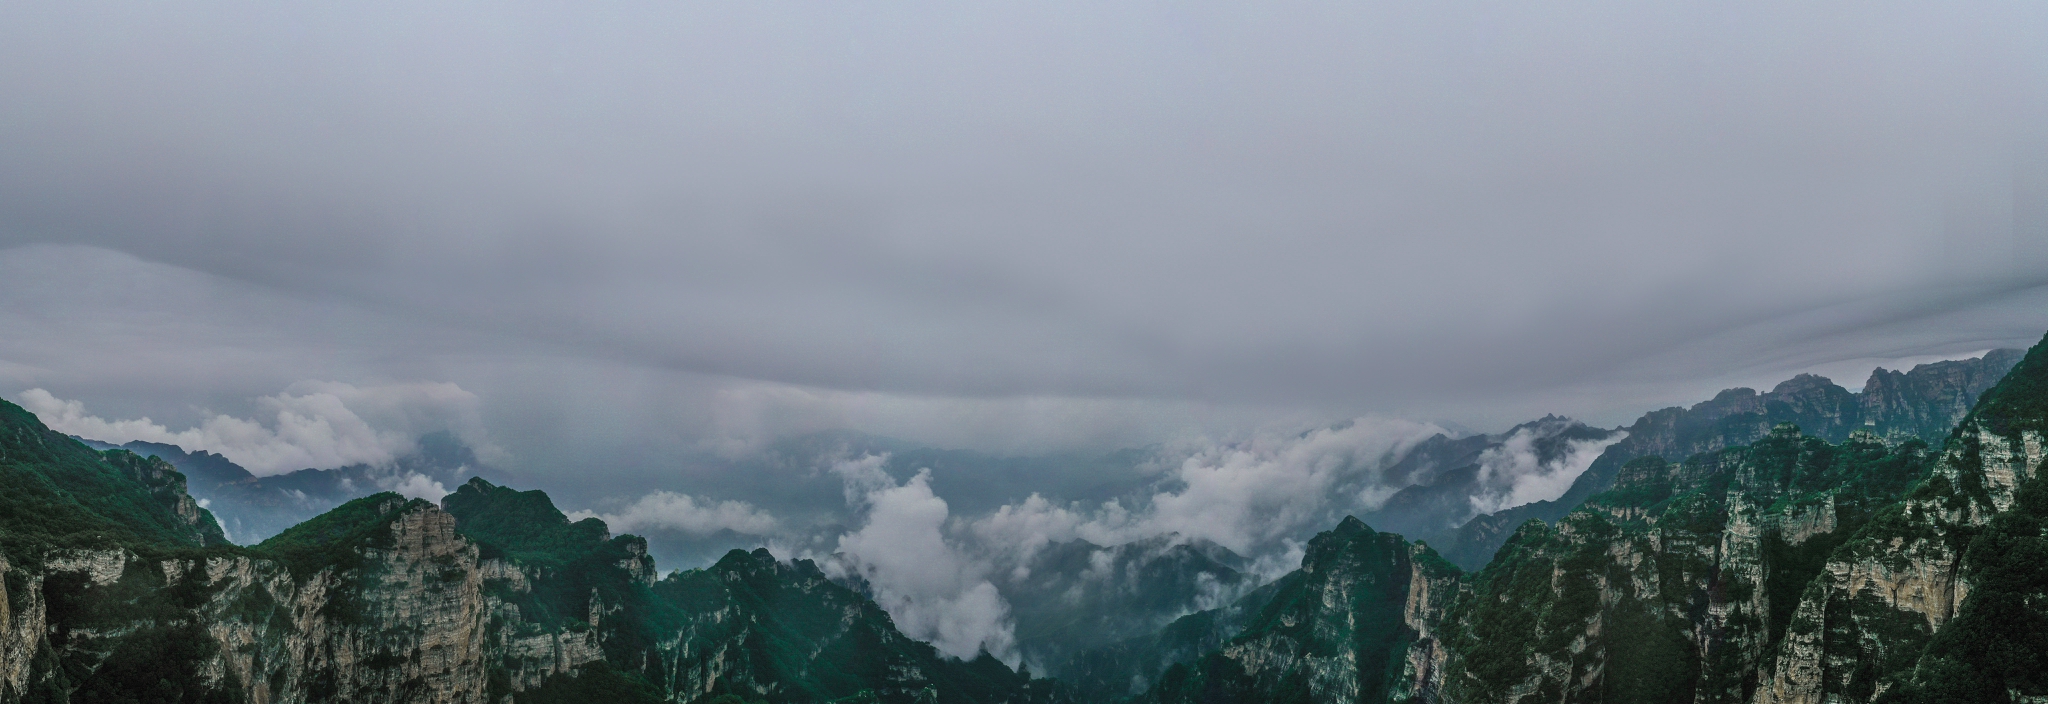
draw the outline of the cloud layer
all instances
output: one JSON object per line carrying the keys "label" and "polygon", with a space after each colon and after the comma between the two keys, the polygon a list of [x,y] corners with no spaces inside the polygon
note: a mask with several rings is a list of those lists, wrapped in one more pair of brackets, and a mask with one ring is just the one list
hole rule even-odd
{"label": "cloud layer", "polygon": [[[419,437],[432,431],[452,431],[485,452],[492,452],[477,418],[477,397],[451,383],[420,383],[363,387],[331,382],[301,382],[281,393],[257,399],[258,415],[249,419],[214,413],[194,427],[174,431],[148,417],[109,420],[87,413],[83,402],[62,400],[42,388],[29,389],[20,394],[21,404],[51,428],[71,435],[117,444],[138,440],[176,445],[188,451],[218,453],[260,477],[310,468],[325,469],[358,464],[385,465],[416,449]],[[445,489],[407,485],[408,495],[445,494]]]}
{"label": "cloud layer", "polygon": [[654,530],[675,530],[693,536],[709,536],[725,531],[754,536],[772,536],[781,533],[781,525],[775,517],[743,501],[726,500],[722,501],[702,500],[688,495],[665,491],[658,491],[642,497],[617,513],[597,513],[589,510],[570,512],[571,521],[592,517],[600,518],[616,533],[642,533]]}
{"label": "cloud layer", "polygon": [[1259,561],[1259,569],[1270,574],[1294,568],[1302,541],[1348,514],[1372,510],[1401,488],[1381,481],[1380,472],[1399,461],[1415,444],[1445,430],[1433,425],[1397,419],[1366,417],[1333,426],[1295,433],[1268,431],[1230,442],[1213,442],[1166,451],[1153,490],[1128,507],[1123,501],[1060,504],[1035,494],[972,521],[969,531],[1010,565],[1026,563],[1033,552],[1049,543],[1081,539],[1108,546],[1169,534],[1212,541]]}

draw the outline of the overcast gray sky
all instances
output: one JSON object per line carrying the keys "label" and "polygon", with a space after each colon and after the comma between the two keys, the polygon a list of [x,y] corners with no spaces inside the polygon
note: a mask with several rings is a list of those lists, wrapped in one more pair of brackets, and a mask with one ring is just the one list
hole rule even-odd
{"label": "overcast gray sky", "polygon": [[588,457],[624,473],[678,447],[741,454],[777,436],[840,427],[1002,453],[1117,446],[1371,413],[1495,429],[1551,411],[1617,425],[1648,409],[1821,368],[1854,388],[1871,366],[2032,344],[2048,326],[2048,10],[2042,3],[604,3],[65,3],[0,4],[0,395],[40,388],[108,420],[149,417],[175,431],[221,416],[257,419],[323,383],[363,390],[387,430],[456,425],[504,450],[507,463],[543,473]]}

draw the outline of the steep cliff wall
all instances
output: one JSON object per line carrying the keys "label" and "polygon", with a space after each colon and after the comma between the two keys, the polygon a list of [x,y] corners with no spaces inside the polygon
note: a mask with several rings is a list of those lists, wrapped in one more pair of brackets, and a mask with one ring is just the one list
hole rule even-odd
{"label": "steep cliff wall", "polygon": [[[1921,691],[1936,686],[1936,673],[1919,664],[1924,653],[1959,668],[1983,658],[2048,665],[2042,653],[2002,658],[1956,656],[1944,661],[1941,653],[1982,644],[1964,643],[1932,649],[1928,647],[1970,603],[1979,583],[2013,555],[2040,548],[2041,528],[2020,509],[2022,496],[2037,492],[2044,454],[2042,432],[2048,429],[2048,342],[2030,352],[1999,385],[1990,390],[1949,437],[1937,465],[1908,495],[1831,556],[1822,575],[1805,589],[1789,636],[1775,654],[1776,668],[1768,685],[1757,696],[1758,703],[1868,701],[1904,684]],[[2048,583],[2022,569],[1995,589],[2012,600],[1989,596],[1977,609],[2006,611],[2000,619],[2008,623],[2043,622],[2042,608],[2030,595],[2048,590]],[[2038,677],[1991,687],[2001,699],[2048,694],[2048,682]]]}
{"label": "steep cliff wall", "polygon": [[[480,561],[476,544],[456,533],[454,518],[431,504],[385,495],[361,500],[372,522],[346,527],[338,543],[319,546],[349,554],[346,559],[295,576],[289,562],[229,550],[158,560],[125,550],[54,551],[37,565],[8,565],[9,618],[0,652],[10,653],[0,701],[73,700],[140,695],[166,701],[314,702],[333,701],[489,702],[494,678],[500,689],[528,685],[599,658],[593,634],[537,630],[501,597],[484,589],[487,575],[519,574],[519,568],[501,561]],[[151,682],[149,673],[168,669],[170,676]]]}

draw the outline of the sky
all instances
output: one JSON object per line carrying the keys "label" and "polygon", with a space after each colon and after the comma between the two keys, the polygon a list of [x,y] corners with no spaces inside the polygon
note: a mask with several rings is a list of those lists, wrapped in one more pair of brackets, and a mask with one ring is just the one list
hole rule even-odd
{"label": "sky", "polygon": [[[499,465],[578,493],[576,507],[623,519],[635,508],[723,512],[720,525],[772,526],[777,519],[729,474],[789,438],[845,430],[1003,457],[1168,446],[1182,473],[1293,456],[1288,434],[1370,418],[1372,452],[1447,428],[1495,432],[1551,412],[1614,427],[1645,411],[1819,369],[1854,389],[1871,370],[2031,344],[2048,328],[2048,13],[2041,3],[1098,3],[235,3],[29,2],[0,7],[0,395],[80,427],[231,448],[259,474],[330,463],[387,460],[421,432],[452,430]],[[916,507],[946,477],[893,477],[832,494],[856,517],[880,505]],[[971,579],[946,596],[979,600]]]}

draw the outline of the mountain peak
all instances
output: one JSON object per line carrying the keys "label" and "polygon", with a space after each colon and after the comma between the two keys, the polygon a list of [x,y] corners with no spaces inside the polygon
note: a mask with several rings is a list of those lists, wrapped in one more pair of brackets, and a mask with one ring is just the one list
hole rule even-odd
{"label": "mountain peak", "polygon": [[1827,377],[1809,373],[1801,373],[1775,386],[1771,393],[1778,395],[1793,394],[1804,391],[1837,386],[1832,380]]}

